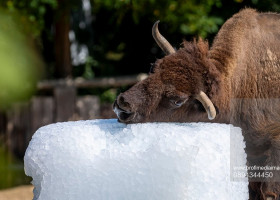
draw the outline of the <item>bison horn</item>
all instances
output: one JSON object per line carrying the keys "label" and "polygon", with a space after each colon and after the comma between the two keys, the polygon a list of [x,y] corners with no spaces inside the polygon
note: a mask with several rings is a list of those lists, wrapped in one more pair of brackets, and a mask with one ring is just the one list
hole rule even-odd
{"label": "bison horn", "polygon": [[209,121],[210,120],[213,120],[216,116],[216,110],[213,104],[209,98],[204,92],[200,91],[200,92],[196,97],[196,99],[200,101],[204,107],[207,112],[208,116]]}
{"label": "bison horn", "polygon": [[164,52],[166,55],[170,54],[175,53],[175,50],[171,45],[159,32],[158,27],[158,23],[160,22],[158,19],[158,21],[154,23],[152,30],[152,33],[153,37],[158,45]]}

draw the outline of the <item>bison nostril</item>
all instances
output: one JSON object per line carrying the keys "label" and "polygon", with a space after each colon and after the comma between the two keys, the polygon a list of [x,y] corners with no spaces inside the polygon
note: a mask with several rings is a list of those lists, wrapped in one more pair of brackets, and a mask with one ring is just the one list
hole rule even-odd
{"label": "bison nostril", "polygon": [[130,121],[134,115],[133,113],[120,112],[119,117],[118,115],[119,120],[123,121],[124,122]]}
{"label": "bison nostril", "polygon": [[124,122],[128,122],[134,118],[135,114],[135,113],[128,111],[125,110],[120,107],[117,101],[115,101],[113,107],[113,109],[117,116],[120,121]]}
{"label": "bison nostril", "polygon": [[131,112],[130,104],[126,101],[125,97],[121,94],[120,93],[119,97],[118,97],[116,102],[117,102],[119,108],[126,112]]}

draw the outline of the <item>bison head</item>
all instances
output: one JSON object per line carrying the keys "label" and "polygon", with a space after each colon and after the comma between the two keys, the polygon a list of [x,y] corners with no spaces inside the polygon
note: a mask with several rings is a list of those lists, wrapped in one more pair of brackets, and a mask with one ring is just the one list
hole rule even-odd
{"label": "bison head", "polygon": [[215,68],[207,56],[209,47],[207,42],[200,39],[197,41],[183,43],[183,47],[176,51],[162,35],[158,32],[158,26],[159,20],[153,25],[152,33],[155,40],[162,50],[167,54],[164,58],[157,60],[153,66],[147,79],[141,81],[125,92],[120,94],[114,103],[113,108],[120,121],[125,123],[160,122],[205,121],[214,119],[216,115],[216,110],[210,98],[215,91],[213,85],[217,85],[217,76]]}

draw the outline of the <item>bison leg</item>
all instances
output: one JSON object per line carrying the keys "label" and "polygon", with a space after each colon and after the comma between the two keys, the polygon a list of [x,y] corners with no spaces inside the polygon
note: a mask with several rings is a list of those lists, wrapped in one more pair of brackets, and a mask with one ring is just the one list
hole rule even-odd
{"label": "bison leg", "polygon": [[261,185],[262,198],[265,200],[278,200],[279,198],[280,193],[279,188],[280,188],[280,184],[276,182],[263,182]]}
{"label": "bison leg", "polygon": [[265,169],[264,172],[270,173],[270,176],[264,178],[264,182],[262,182],[261,189],[262,194],[264,199],[267,200],[271,199],[274,200],[278,200],[280,195],[280,122],[274,122],[276,123],[272,123],[265,127],[262,131],[263,135],[264,135],[268,136],[269,140],[268,140],[270,148],[265,152],[267,158],[264,164],[265,167],[271,167],[271,169]]}
{"label": "bison leg", "polygon": [[[246,146],[247,157],[248,161],[248,167],[261,167],[259,168],[249,168],[248,173],[249,178],[250,182],[249,186],[250,190],[250,200],[278,200],[280,196],[280,122],[276,122],[270,124],[266,126],[262,130],[258,130],[256,135],[248,132],[245,134]],[[254,135],[251,139],[247,138],[248,134],[250,136]]]}
{"label": "bison leg", "polygon": [[276,123],[269,124],[271,125],[265,127],[264,132],[266,134],[268,134],[270,141],[271,146],[268,152],[268,156],[265,164],[268,166],[275,167],[271,171],[273,175],[273,177],[267,179],[262,185],[262,192],[265,197],[273,197],[271,198],[276,200],[279,198],[280,192],[280,122],[276,122]]}
{"label": "bison leg", "polygon": [[[271,177],[265,177],[264,180],[261,185],[261,192],[265,200],[270,200],[268,199],[274,200],[278,200],[280,195],[280,132],[279,133],[277,138],[273,137],[271,141],[271,149],[269,149],[268,154],[268,156],[265,165],[266,166],[274,167],[274,169],[270,170],[266,170],[263,172],[268,172],[273,176]],[[280,126],[279,125],[279,130],[280,130]]]}

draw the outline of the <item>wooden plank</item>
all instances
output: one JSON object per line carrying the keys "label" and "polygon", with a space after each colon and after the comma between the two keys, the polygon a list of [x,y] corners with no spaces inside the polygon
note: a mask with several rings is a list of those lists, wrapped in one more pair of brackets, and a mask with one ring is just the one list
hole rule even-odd
{"label": "wooden plank", "polygon": [[9,111],[7,112],[8,126],[7,124],[6,142],[7,146],[10,152],[13,152],[16,156],[21,157],[23,157],[28,144],[28,142],[26,139],[26,135],[30,130],[30,106],[28,102],[24,102],[26,103],[20,103],[14,104],[13,108]]}
{"label": "wooden plank", "polygon": [[77,109],[78,119],[81,120],[86,120],[99,118],[100,114],[100,101],[98,97],[96,96],[92,96],[86,95],[88,96],[78,97],[77,100],[76,105]]}
{"label": "wooden plank", "polygon": [[79,78],[74,80],[70,79],[51,80],[43,81],[39,82],[37,86],[38,90],[48,90],[61,86],[65,87],[66,86],[73,86],[77,88],[97,88],[112,87],[116,87],[127,86],[132,85],[138,82],[147,78],[147,74],[138,74],[140,75],[123,76],[115,77],[95,78],[92,80],[86,80]]}
{"label": "wooden plank", "polygon": [[31,139],[32,136],[35,131],[39,128],[46,125],[50,124],[54,122],[54,99],[51,97],[33,97],[31,103],[31,128],[30,135],[27,136],[27,139]]}
{"label": "wooden plank", "polygon": [[75,110],[76,106],[75,105],[76,95],[76,91],[75,87],[69,86],[59,86],[54,89],[54,93],[55,109],[55,121],[58,122],[69,121],[74,120],[75,116]]}
{"label": "wooden plank", "polygon": [[27,138],[28,134],[29,136],[31,131],[30,122],[31,121],[30,118],[31,118],[30,113],[30,102],[26,102],[23,106],[20,111],[20,119],[19,124],[20,122],[19,128],[15,134],[17,135],[19,140],[18,143],[18,155],[21,157],[23,157],[27,147],[31,138]]}
{"label": "wooden plank", "polygon": [[13,153],[19,157],[23,157],[26,149],[35,131],[40,127],[49,124],[53,122],[54,109],[54,105],[53,98],[49,97],[34,97],[31,102],[19,103],[15,104],[12,109],[7,112],[7,127],[5,137],[4,139],[9,151]]}

